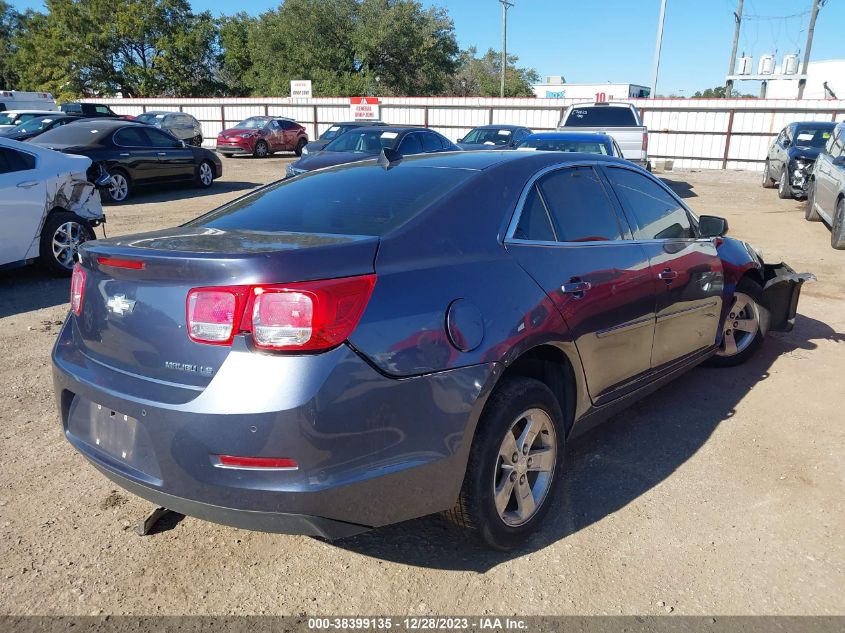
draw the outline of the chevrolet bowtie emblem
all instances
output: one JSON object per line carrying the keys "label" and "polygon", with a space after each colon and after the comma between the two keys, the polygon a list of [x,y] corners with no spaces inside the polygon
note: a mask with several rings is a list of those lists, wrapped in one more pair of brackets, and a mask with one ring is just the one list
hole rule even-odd
{"label": "chevrolet bowtie emblem", "polygon": [[106,305],[111,312],[120,316],[127,313],[131,313],[133,310],[136,302],[134,300],[126,299],[125,295],[119,294],[109,298]]}

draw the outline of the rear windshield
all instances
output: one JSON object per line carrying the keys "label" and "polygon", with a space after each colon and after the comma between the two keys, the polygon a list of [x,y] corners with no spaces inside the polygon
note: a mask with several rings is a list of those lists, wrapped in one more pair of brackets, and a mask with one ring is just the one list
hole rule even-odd
{"label": "rear windshield", "polygon": [[56,117],[48,117],[41,117],[33,118],[19,125],[15,129],[16,132],[33,132],[38,131],[44,128],[49,124],[56,120]]}
{"label": "rear windshield", "polygon": [[507,129],[476,128],[471,131],[464,137],[462,142],[466,144],[481,144],[499,146],[506,145],[511,141],[512,131]]}
{"label": "rear windshield", "polygon": [[305,174],[279,182],[189,222],[186,226],[261,232],[289,232],[381,236],[401,225],[475,174],[471,170],[441,169],[401,165],[388,171],[377,165],[353,165],[335,169]]}
{"label": "rear windshield", "polygon": [[831,136],[833,129],[832,127],[822,127],[802,126],[796,130],[795,137],[795,145],[806,147],[821,148],[825,146]]}
{"label": "rear windshield", "polygon": [[564,126],[583,127],[628,127],[637,126],[636,119],[632,110],[627,107],[601,106],[574,108],[565,122]]}
{"label": "rear windshield", "polygon": [[570,140],[556,139],[528,139],[519,145],[517,149],[524,150],[556,151],[569,152],[586,153],[607,155],[611,154],[609,146],[602,142],[598,141]]}
{"label": "rear windshield", "polygon": [[[108,130],[104,130],[97,126],[90,126],[74,123],[51,129],[39,136],[37,140],[39,144],[53,143],[59,145],[86,145],[97,142],[106,136]],[[115,129],[110,127],[109,130]]]}
{"label": "rear windshield", "polygon": [[61,107],[62,112],[81,113],[82,111],[82,106],[79,104],[63,104]]}
{"label": "rear windshield", "polygon": [[353,129],[346,133],[339,136],[325,147],[325,151],[366,153],[374,155],[379,154],[383,148],[393,148],[399,135],[399,131],[374,128]]}

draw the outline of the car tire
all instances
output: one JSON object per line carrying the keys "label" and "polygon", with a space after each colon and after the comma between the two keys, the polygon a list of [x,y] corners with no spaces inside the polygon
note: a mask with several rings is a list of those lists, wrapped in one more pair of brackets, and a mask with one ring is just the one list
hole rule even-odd
{"label": "car tire", "polygon": [[716,354],[708,360],[708,364],[715,367],[730,367],[742,364],[754,355],[762,345],[765,337],[763,317],[769,312],[762,287],[749,277],[743,277],[737,284],[730,309],[723,324],[723,336]]}
{"label": "car tire", "polygon": [[[506,377],[495,389],[485,406],[471,448],[464,480],[457,504],[444,514],[453,523],[472,532],[491,548],[508,551],[522,544],[539,526],[554,501],[563,469],[565,431],[561,407],[551,390],[539,380],[522,377]],[[524,434],[529,423],[537,433],[532,439],[525,438]],[[542,459],[542,469],[537,469],[538,459]],[[533,466],[528,465],[533,455]],[[497,504],[497,489],[500,493]]]}
{"label": "car tire", "polygon": [[190,144],[196,147],[201,147],[203,142],[203,139],[202,135],[197,135],[191,139]]}
{"label": "car tire", "polygon": [[119,204],[124,202],[129,198],[131,191],[131,182],[127,173],[121,170],[117,169],[108,172],[113,182],[105,189],[107,198],[110,202]]}
{"label": "car tire", "polygon": [[296,156],[302,156],[302,150],[305,146],[307,144],[307,140],[304,138],[300,138],[297,142],[295,147],[294,152]]}
{"label": "car tire", "polygon": [[808,185],[808,189],[805,210],[805,219],[808,221],[817,222],[821,220],[821,218],[815,208],[815,192],[816,184],[814,179],[811,179]]}
{"label": "car tire", "polygon": [[95,239],[93,230],[88,222],[73,213],[65,211],[58,211],[52,213],[48,216],[41,233],[39,245],[39,263],[50,274],[56,276],[70,276],[76,260],[76,252],[81,243]]}
{"label": "car tire", "polygon": [[205,189],[211,187],[214,181],[214,176],[215,172],[214,167],[210,161],[205,160],[201,162],[197,169],[195,179],[195,183],[197,187]]}
{"label": "car tire", "polygon": [[845,197],[840,197],[836,206],[831,227],[831,245],[834,249],[841,250],[845,250]]}
{"label": "car tire", "polygon": [[778,195],[780,199],[793,199],[793,196],[786,167],[785,166],[782,170],[779,182],[778,183]]}
{"label": "car tire", "polygon": [[765,162],[763,172],[762,180],[762,184],[763,188],[770,189],[775,187],[774,183],[769,174],[769,163],[768,158]]}
{"label": "car tire", "polygon": [[268,145],[264,140],[260,140],[256,142],[253,153],[254,157],[259,158],[267,158],[270,154]]}

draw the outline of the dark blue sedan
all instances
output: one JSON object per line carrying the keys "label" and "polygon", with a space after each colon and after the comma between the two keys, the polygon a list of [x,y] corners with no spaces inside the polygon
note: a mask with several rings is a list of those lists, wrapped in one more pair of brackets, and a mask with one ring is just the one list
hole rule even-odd
{"label": "dark blue sedan", "polygon": [[724,219],[695,215],[661,181],[625,161],[596,155],[543,152],[461,152],[366,161],[303,175],[266,186],[179,227],[83,244],[72,279],[71,309],[53,351],[54,385],[64,433],[71,444],[116,484],[158,505],[201,518],[250,529],[338,537],[440,511],[496,549],[514,548],[539,526],[562,485],[565,441],[703,361],[724,367],[745,361],[761,347],[767,330],[790,330],[803,277],[782,264],[766,265],[749,245],[727,237]]}
{"label": "dark blue sedan", "polygon": [[563,132],[536,133],[527,137],[518,145],[517,150],[554,151],[597,154],[622,158],[622,152],[615,140],[607,134],[593,133]]}

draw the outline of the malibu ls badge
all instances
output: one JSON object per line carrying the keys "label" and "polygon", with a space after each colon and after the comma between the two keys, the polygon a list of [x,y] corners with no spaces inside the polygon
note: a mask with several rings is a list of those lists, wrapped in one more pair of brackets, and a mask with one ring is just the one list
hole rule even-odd
{"label": "malibu ls badge", "polygon": [[122,293],[109,298],[106,304],[109,311],[119,316],[133,312],[136,302],[135,300],[127,299]]}
{"label": "malibu ls badge", "polygon": [[201,374],[205,376],[211,376],[214,370],[213,367],[193,364],[170,361],[165,361],[164,365],[166,369],[176,370]]}

